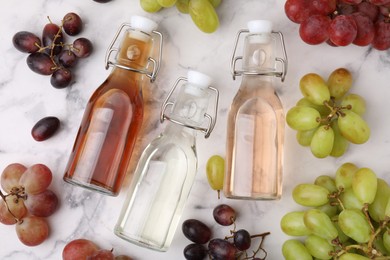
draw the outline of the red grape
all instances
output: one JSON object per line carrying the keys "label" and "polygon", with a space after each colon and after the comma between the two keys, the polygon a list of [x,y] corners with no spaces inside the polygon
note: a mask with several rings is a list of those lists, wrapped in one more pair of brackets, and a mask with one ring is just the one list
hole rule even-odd
{"label": "red grape", "polygon": [[359,13],[354,13],[352,16],[354,19],[356,23],[357,27],[357,34],[355,40],[352,42],[356,45],[361,46],[366,46],[370,44],[374,38],[375,34],[374,24],[373,23],[369,17],[363,14]]}
{"label": "red grape", "polygon": [[19,181],[19,184],[24,187],[26,192],[28,195],[33,194],[37,194],[42,192],[46,190],[50,184],[52,180],[52,173],[51,171],[46,165],[42,164],[35,164],[31,166],[27,168],[27,169],[21,177]]}
{"label": "red grape", "polygon": [[29,212],[30,213],[35,216],[42,217],[48,217],[52,215],[55,211],[57,209],[58,203],[58,199],[56,195],[53,191],[49,190],[44,191],[44,192],[32,195],[28,195],[28,196],[24,203]]}
{"label": "red grape", "polygon": [[7,166],[3,171],[1,175],[1,186],[7,193],[11,192],[12,188],[20,186],[19,184],[19,180],[22,175],[26,170],[27,168],[23,165],[19,163],[12,163]]}
{"label": "red grape", "polygon": [[357,12],[367,15],[371,20],[371,21],[375,22],[377,19],[379,12],[379,7],[368,2],[361,2],[357,7]]}
{"label": "red grape", "polygon": [[39,37],[32,33],[27,31],[20,31],[22,32],[18,32],[14,35],[12,40],[13,42],[14,47],[18,50],[22,52],[31,53],[37,52],[39,50],[41,45],[41,41]]}
{"label": "red grape", "polygon": [[244,229],[237,230],[239,231],[234,232],[234,237],[233,235],[234,243],[235,247],[241,251],[244,251],[250,248],[251,244],[251,237],[248,231]]}
{"label": "red grape", "polygon": [[337,15],[331,22],[329,28],[329,35],[330,39],[335,45],[340,46],[346,46],[350,44],[355,40],[357,33],[357,26],[355,21],[353,17],[349,15]]}
{"label": "red grape", "polygon": [[27,58],[27,64],[30,69],[36,73],[43,75],[51,75],[55,70],[56,66],[52,59],[51,59],[49,55],[42,53],[37,52],[30,54]]}
{"label": "red grape", "polygon": [[208,245],[209,253],[213,259],[214,259],[235,260],[237,251],[235,247],[230,243],[226,240],[217,238],[210,240],[210,241]]}
{"label": "red grape", "polygon": [[90,256],[88,256],[86,260],[114,260],[114,253],[113,255],[112,251],[108,250],[100,249],[102,250],[99,250],[95,253]]}
{"label": "red grape", "polygon": [[336,9],[337,5],[336,6],[337,0],[315,0],[317,1],[312,1],[312,6],[319,12],[318,14],[328,15],[329,14],[330,14],[337,10]]}
{"label": "red grape", "polygon": [[60,125],[60,120],[56,117],[52,116],[48,116],[41,119],[34,125],[31,131],[31,134],[35,141],[42,141],[46,140],[55,134]]}
{"label": "red grape", "polygon": [[117,260],[132,260],[134,259],[126,255],[118,255],[117,257],[116,255],[114,259]]}
{"label": "red grape", "polygon": [[92,43],[88,39],[84,38],[77,38],[73,43],[73,51],[77,57],[82,58],[88,57],[91,53],[93,49]]}
{"label": "red grape", "polygon": [[372,47],[378,50],[387,50],[390,46],[390,23],[389,23],[385,21],[380,21],[375,24],[375,37],[372,42]]}
{"label": "red grape", "polygon": [[302,40],[307,43],[313,45],[322,43],[328,40],[329,36],[328,32],[328,28],[330,24],[331,20],[328,16],[322,15],[313,15],[308,18],[300,24],[299,33]]}
{"label": "red grape", "polygon": [[194,219],[188,219],[183,222],[182,227],[182,231],[185,236],[190,240],[195,243],[200,244],[204,244],[206,243],[210,240],[211,236],[211,231],[209,227],[202,222],[198,220]]}
{"label": "red grape", "polygon": [[63,19],[63,28],[65,32],[69,35],[73,36],[79,34],[82,30],[82,26],[83,24],[81,19],[80,16],[75,13],[71,12],[66,14]]}
{"label": "red grape", "polygon": [[207,250],[204,245],[200,244],[194,244],[194,243],[186,246],[183,251],[185,259],[188,260],[197,260],[204,259],[207,255]]}
{"label": "red grape", "polygon": [[29,216],[22,219],[16,226],[16,232],[18,237],[22,243],[28,246],[35,246],[41,244],[49,235],[49,227],[47,221],[43,218],[38,217],[34,216]]}
{"label": "red grape", "polygon": [[15,217],[8,211],[7,205],[3,199],[0,199],[0,223],[2,223],[6,225],[12,225],[16,223],[17,221]]}
{"label": "red grape", "polygon": [[77,239],[70,242],[65,246],[63,250],[62,255],[63,260],[84,260],[88,257],[96,253],[99,249],[99,248],[96,244],[91,241],[87,239]]}
{"label": "red grape", "polygon": [[216,206],[213,211],[213,216],[216,222],[221,225],[226,226],[233,224],[236,218],[236,213],[234,209],[228,205],[224,204],[219,204],[221,205]]}
{"label": "red grape", "polygon": [[44,28],[42,34],[42,42],[44,46],[45,47],[49,47],[45,49],[45,52],[50,55],[56,55],[62,50],[63,36],[61,28],[57,25],[53,23],[49,23],[44,26]]}
{"label": "red grape", "polygon": [[338,0],[342,3],[343,3],[351,5],[357,5],[363,1],[361,0]]}
{"label": "red grape", "polygon": [[357,11],[357,6],[355,5],[346,4],[342,3],[339,3],[337,6],[337,13],[340,15],[349,15]]}
{"label": "red grape", "polygon": [[375,5],[385,5],[390,4],[390,0],[368,0],[369,2]]}
{"label": "red grape", "polygon": [[284,6],[287,17],[292,21],[296,23],[300,23],[307,19],[310,16],[317,13],[318,12],[311,4],[311,0],[287,0]]}
{"label": "red grape", "polygon": [[63,67],[67,68],[74,67],[77,63],[78,60],[76,55],[70,50],[63,50],[59,53],[58,57],[58,61]]}
{"label": "red grape", "polygon": [[52,86],[59,89],[67,87],[71,83],[72,79],[73,78],[72,73],[69,69],[63,68],[56,70],[52,75],[50,81]]}

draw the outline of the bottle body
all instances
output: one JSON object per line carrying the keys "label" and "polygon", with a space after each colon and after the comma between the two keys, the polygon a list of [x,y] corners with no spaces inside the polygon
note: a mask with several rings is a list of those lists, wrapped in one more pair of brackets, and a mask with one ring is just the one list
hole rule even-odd
{"label": "bottle body", "polygon": [[166,129],[166,130],[147,146],[142,155],[133,177],[126,200],[115,229],[115,234],[128,241],[145,247],[160,251],[166,251],[169,247],[171,243],[184,208],[185,202],[189,194],[196,175],[197,167],[197,160],[195,142],[195,137],[191,130],[185,129],[179,125],[171,124]]}
{"label": "bottle body", "polygon": [[235,97],[231,106],[228,117],[227,130],[227,135],[226,170],[224,184],[224,195],[229,198],[246,199],[280,199],[282,190],[283,151],[284,135],[284,114],[282,105],[270,82],[268,81],[262,81],[261,77],[244,76],[242,84],[239,91]]}
{"label": "bottle body", "polygon": [[[143,107],[142,86],[147,79],[142,74],[119,67],[115,67],[109,76],[91,97],[88,103],[65,171],[64,180],[67,182],[113,196],[118,194],[127,171],[128,166],[137,135],[141,127],[143,118]],[[141,36],[139,31],[127,31],[124,37],[117,59],[119,65],[138,69],[142,69],[146,66],[152,44],[152,40],[145,35]]]}

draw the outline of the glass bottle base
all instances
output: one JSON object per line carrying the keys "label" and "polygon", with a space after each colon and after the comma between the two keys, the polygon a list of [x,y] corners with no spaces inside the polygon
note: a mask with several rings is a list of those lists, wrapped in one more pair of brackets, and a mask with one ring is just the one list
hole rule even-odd
{"label": "glass bottle base", "polygon": [[116,196],[119,194],[117,193],[116,193],[107,187],[105,187],[100,184],[96,183],[96,184],[92,182],[93,183],[87,183],[79,181],[78,180],[66,177],[64,177],[63,180],[68,183],[73,185],[88,189],[89,190],[93,191],[106,195],[112,196]]}

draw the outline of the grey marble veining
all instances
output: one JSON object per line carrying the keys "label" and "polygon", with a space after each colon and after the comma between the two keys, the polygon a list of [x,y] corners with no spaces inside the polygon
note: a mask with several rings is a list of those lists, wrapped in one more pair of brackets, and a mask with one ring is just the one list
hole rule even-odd
{"label": "grey marble veining", "polygon": [[[248,229],[252,233],[272,232],[264,244],[269,260],[282,260],[281,245],[288,237],[281,232],[278,222],[285,213],[299,207],[292,202],[291,191],[296,184],[303,182],[312,182],[318,175],[334,173],[338,166],[347,161],[371,168],[380,176],[388,181],[390,148],[389,144],[390,120],[388,105],[390,96],[389,78],[390,68],[389,52],[377,52],[367,47],[349,46],[345,48],[334,48],[326,45],[308,46],[299,39],[297,25],[289,21],[284,14],[284,1],[266,0],[224,0],[218,11],[220,19],[220,28],[213,34],[204,34],[198,30],[187,15],[180,14],[173,8],[149,15],[143,11],[136,0],[115,0],[106,4],[99,4],[89,0],[22,0],[17,1],[3,1],[0,11],[0,157],[0,171],[9,163],[18,162],[25,164],[44,163],[50,167],[54,175],[51,187],[59,196],[60,206],[57,212],[49,218],[51,233],[49,239],[37,247],[26,247],[20,243],[12,226],[0,225],[0,260],[10,260],[61,259],[62,248],[73,239],[84,237],[95,241],[101,248],[114,249],[115,254],[127,254],[138,260],[155,259],[183,259],[182,251],[189,242],[178,228],[171,247],[167,253],[155,252],[127,243],[114,235],[113,230],[123,203],[130,178],[126,178],[120,196],[112,198],[63,183],[62,177],[86,103],[93,92],[110,73],[104,67],[104,58],[107,47],[120,24],[127,21],[132,14],[145,15],[159,22],[159,29],[164,35],[163,63],[157,79],[148,95],[149,120],[137,145],[136,158],[148,142],[164,128],[157,120],[161,102],[177,77],[185,75],[188,68],[197,69],[212,76],[216,87],[221,93],[218,120],[213,133],[208,140],[198,135],[199,170],[181,221],[190,218],[197,218],[212,226],[215,236],[229,235],[229,228],[217,227],[212,218],[212,210],[218,203],[227,203],[236,208],[239,213],[237,227]],[[257,202],[229,200],[223,197],[218,201],[216,193],[209,188],[205,174],[205,163],[212,154],[224,155],[227,112],[232,99],[239,86],[240,78],[233,81],[230,72],[230,57],[236,32],[253,19],[270,19],[274,24],[275,30],[283,32],[288,53],[289,65],[286,81],[277,86],[286,111],[301,97],[298,87],[299,78],[310,71],[325,75],[339,67],[347,67],[354,75],[354,88],[350,91],[365,96],[368,106],[366,118],[372,130],[372,138],[364,145],[351,145],[347,154],[341,158],[315,159],[307,148],[300,147],[295,140],[295,132],[286,126],[283,197],[280,201]],[[75,80],[71,87],[59,90],[51,87],[49,77],[34,74],[26,65],[26,55],[17,51],[12,45],[12,37],[17,31],[27,30],[40,35],[48,15],[56,24],[69,11],[77,12],[86,23],[81,36],[89,38],[94,44],[94,52],[92,56],[80,61],[75,72]],[[36,121],[47,115],[57,116],[62,122],[60,131],[49,140],[39,143],[32,139],[30,131]]]}

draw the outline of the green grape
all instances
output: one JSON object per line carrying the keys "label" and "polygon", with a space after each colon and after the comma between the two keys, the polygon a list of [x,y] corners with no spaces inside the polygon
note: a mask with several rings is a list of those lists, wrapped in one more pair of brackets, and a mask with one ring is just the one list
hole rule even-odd
{"label": "green grape", "polygon": [[390,217],[390,198],[387,202],[385,209],[385,215],[386,217]]}
{"label": "green grape", "polygon": [[336,186],[335,181],[333,178],[328,175],[320,175],[315,179],[314,184],[321,186],[325,188],[331,193],[335,192],[338,190]]}
{"label": "green grape", "polygon": [[318,236],[328,240],[332,240],[336,238],[338,236],[338,232],[335,226],[328,215],[320,210],[318,209],[310,209],[305,212],[304,217],[304,223],[307,228],[314,234]]}
{"label": "green grape", "polygon": [[370,204],[368,208],[370,216],[374,221],[379,222],[384,220],[385,218],[385,213],[386,207],[390,197],[390,188],[388,184],[382,179],[378,178],[377,181],[377,191],[375,195],[374,201]]}
{"label": "green grape", "polygon": [[313,258],[310,254],[308,250],[303,243],[298,240],[294,239],[290,239],[290,240],[285,241],[282,246],[282,253],[285,259],[286,260],[298,260],[296,259],[303,260],[312,260]]}
{"label": "green grape", "polygon": [[330,110],[327,106],[323,105],[318,105],[314,104],[306,98],[301,98],[296,104],[296,106],[302,106],[311,107],[315,109],[319,112],[321,116],[325,116],[325,117],[329,115],[331,111]]}
{"label": "green grape", "polygon": [[309,252],[312,256],[317,258],[327,260],[325,259],[330,259],[333,257],[329,254],[334,251],[334,249],[332,245],[326,240],[325,239],[315,235],[310,235],[306,238],[305,243],[304,243]]}
{"label": "green grape", "polygon": [[337,121],[334,123],[332,123],[332,128],[334,132],[334,141],[332,150],[330,154],[331,156],[335,157],[339,157],[343,155],[347,150],[349,146],[349,144],[348,140],[343,137],[338,126]]}
{"label": "green grape", "polygon": [[344,68],[340,68],[335,70],[329,75],[327,82],[330,93],[331,96],[337,99],[341,98],[349,91],[352,86],[352,76],[350,72],[346,69]]}
{"label": "green grape", "polygon": [[346,253],[342,255],[337,259],[340,260],[368,260],[371,259],[364,256],[358,254],[352,253]]}
{"label": "green grape", "polygon": [[359,243],[366,243],[370,240],[371,230],[370,226],[365,216],[361,211],[352,209],[345,209],[339,214],[338,223],[342,231],[348,236],[354,240]]}
{"label": "green grape", "polygon": [[364,98],[359,95],[355,94],[349,94],[343,98],[341,102],[341,106],[344,107],[351,106],[351,111],[352,111],[359,115],[363,115],[365,113],[366,109],[366,103],[364,99]]}
{"label": "green grape", "polygon": [[281,220],[280,224],[282,231],[286,234],[290,236],[305,236],[311,234],[310,230],[308,230],[304,223],[303,218],[305,212],[297,211],[293,211],[295,212],[290,212],[284,215]]}
{"label": "green grape", "polygon": [[[386,232],[384,232],[383,235],[381,234],[374,239],[373,244],[377,251],[378,250],[384,255],[390,256],[388,255],[390,255],[389,251],[384,244],[383,237],[384,237],[384,233],[388,233]],[[390,241],[387,241],[388,244]],[[390,239],[390,238],[388,238],[386,239]]]}
{"label": "green grape", "polygon": [[300,131],[306,131],[318,127],[320,123],[320,117],[321,119],[319,112],[313,108],[309,107],[300,106],[296,106],[294,107],[293,107],[287,112],[286,117],[286,121],[287,123],[292,129]]}
{"label": "green grape", "polygon": [[214,8],[216,8],[221,4],[222,0],[209,0],[211,4],[212,4]]}
{"label": "green grape", "polygon": [[310,146],[311,141],[314,134],[318,128],[314,128],[309,130],[303,131],[297,131],[296,136],[296,138],[299,144],[303,146]]}
{"label": "green grape", "polygon": [[351,187],[344,190],[340,197],[340,199],[343,204],[344,208],[349,209],[355,209],[360,210],[364,207],[364,203],[361,202],[355,195]]}
{"label": "green grape", "polygon": [[385,231],[383,234],[383,244],[386,249],[386,250],[390,251],[390,233],[389,233],[390,231]]}
{"label": "green grape", "polygon": [[370,129],[366,122],[363,120],[361,116],[352,111],[348,110],[343,110],[344,115],[338,117],[338,124],[341,134],[349,141],[355,144],[360,144],[365,143],[369,139],[370,135]]}
{"label": "green grape", "polygon": [[163,7],[159,4],[158,0],[140,0],[140,4],[144,11],[152,13],[157,12]]}
{"label": "green grape", "polygon": [[332,128],[326,125],[322,125],[324,126],[320,126],[314,134],[310,145],[311,151],[314,156],[318,158],[324,158],[330,155],[331,152],[333,148],[334,138],[334,132]]}
{"label": "green grape", "polygon": [[349,238],[341,229],[338,222],[338,216],[335,216],[335,218],[332,218],[334,225],[338,232],[338,240],[345,245],[346,242],[350,240],[350,236]]}
{"label": "green grape", "polygon": [[303,206],[314,207],[320,206],[325,204],[329,202],[329,197],[328,199],[329,192],[327,189],[318,185],[312,184],[298,184],[294,189],[292,193],[292,196],[295,202]]}
{"label": "green grape", "polygon": [[317,74],[313,73],[310,73],[303,76],[300,81],[300,88],[301,92],[305,98],[306,98],[311,102],[317,105],[323,105],[325,101],[329,101],[330,99],[330,93],[328,87],[322,77]]}
{"label": "green grape", "polygon": [[367,168],[360,168],[354,175],[352,181],[352,188],[355,195],[361,202],[370,204],[374,201],[377,190],[377,177],[376,175],[371,169]]}
{"label": "green grape", "polygon": [[219,26],[219,19],[214,7],[213,6],[209,1],[210,0],[191,0],[189,3],[189,13],[193,21],[200,30],[206,33],[211,33],[215,31],[216,31]]}
{"label": "green grape", "polygon": [[177,0],[175,5],[179,12],[180,11],[182,13],[188,14],[189,12],[189,1],[191,0]]}
{"label": "green grape", "polygon": [[221,189],[222,191],[223,187],[223,186],[225,163],[224,159],[221,156],[217,155],[212,155],[208,160],[206,166],[206,173],[209,184],[212,189],[218,191],[218,198]]}
{"label": "green grape", "polygon": [[338,214],[338,210],[337,206],[333,206],[328,203],[321,206],[315,208],[318,209],[325,213],[326,214],[330,217],[332,218],[333,217],[337,215]]}
{"label": "green grape", "polygon": [[338,188],[342,188],[346,189],[347,188],[352,187],[352,180],[355,173],[358,169],[358,168],[355,164],[351,163],[344,163],[338,168],[336,172],[335,179],[336,187]]}
{"label": "green grape", "polygon": [[175,5],[176,1],[177,0],[157,0],[158,3],[163,7],[170,7],[174,5]]}

